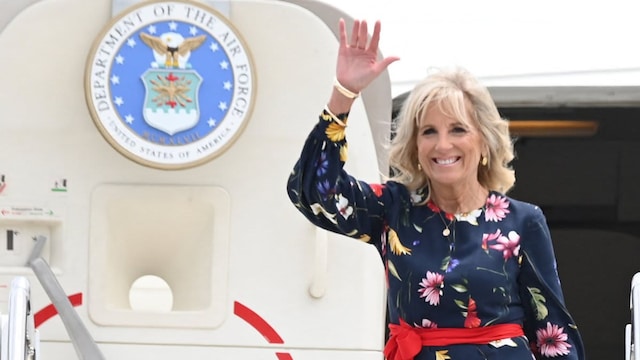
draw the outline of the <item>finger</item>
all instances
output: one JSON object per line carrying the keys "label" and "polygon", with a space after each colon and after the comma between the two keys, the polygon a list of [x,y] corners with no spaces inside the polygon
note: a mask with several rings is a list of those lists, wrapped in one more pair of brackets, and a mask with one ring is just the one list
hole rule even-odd
{"label": "finger", "polygon": [[400,58],[396,56],[390,56],[381,60],[378,64],[380,71],[382,71],[385,69],[392,63],[399,60]]}
{"label": "finger", "polygon": [[375,26],[374,24],[374,29],[369,45],[369,50],[377,53],[380,36],[381,25],[380,21],[376,21]]}
{"label": "finger", "polygon": [[358,20],[354,20],[351,36],[350,46],[355,48],[358,44],[358,33],[360,26],[360,21]]}
{"label": "finger", "polygon": [[359,28],[358,37],[357,47],[361,49],[365,49],[367,45],[368,35],[367,23],[366,21],[362,21]]}
{"label": "finger", "polygon": [[340,47],[346,47],[347,45],[347,37],[345,20],[342,18],[340,18],[339,23],[339,37]]}

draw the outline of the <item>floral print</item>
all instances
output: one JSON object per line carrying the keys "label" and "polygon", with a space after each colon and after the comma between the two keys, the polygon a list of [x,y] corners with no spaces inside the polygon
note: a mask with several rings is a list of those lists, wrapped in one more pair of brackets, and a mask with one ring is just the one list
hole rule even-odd
{"label": "floral print", "polygon": [[501,237],[501,233],[500,229],[497,229],[495,233],[489,234],[483,234],[482,239],[482,246],[481,244],[482,249],[486,252],[488,252],[489,244],[488,246],[489,241],[492,241],[497,239]]}
{"label": "floral print", "polygon": [[327,128],[326,132],[327,136],[331,141],[336,142],[343,140],[345,138],[345,134],[344,127],[341,126],[336,123],[331,123]]}
{"label": "floral print", "polygon": [[442,291],[444,287],[444,276],[440,274],[429,271],[426,274],[426,278],[423,278],[420,284],[421,288],[418,290],[420,294],[420,298],[425,298],[425,301],[432,305],[438,305]]}
{"label": "floral print", "polygon": [[506,197],[494,194],[491,194],[488,198],[486,202],[485,209],[485,221],[491,221],[498,222],[505,218],[508,213],[509,202]]}
{"label": "floral print", "polygon": [[422,323],[420,325],[414,324],[415,327],[428,328],[436,328],[438,327],[436,323],[428,319],[422,319]]}
{"label": "floral print", "polygon": [[548,357],[555,357],[569,354],[569,349],[571,346],[567,341],[568,337],[563,328],[548,322],[546,328],[540,329],[536,331],[537,339],[537,346],[541,354]]}
{"label": "floral print", "polygon": [[339,193],[336,197],[336,206],[338,210],[338,211],[346,220],[353,213],[353,209],[349,204],[349,200],[344,197],[340,194]]}
{"label": "floral print", "polygon": [[380,184],[371,184],[371,188],[374,193],[376,197],[378,197],[382,196],[382,191],[384,187],[384,185]]}
{"label": "floral print", "polygon": [[468,213],[456,214],[455,213],[455,217],[456,221],[465,221],[473,225],[478,225],[478,218],[482,213],[482,209],[477,209]]}
{"label": "floral print", "polygon": [[470,296],[466,310],[463,314],[466,318],[464,322],[464,328],[472,328],[479,327],[482,321],[478,317],[476,302]]}
{"label": "floral print", "polygon": [[449,221],[451,221],[455,219],[456,218],[455,214],[447,213],[441,210],[433,201],[429,200],[427,203],[427,205],[432,212],[439,214],[444,213],[444,218]]}
{"label": "floral print", "polygon": [[411,249],[404,246],[400,241],[398,236],[396,232],[392,230],[388,230],[388,240],[390,244],[391,248],[393,254],[398,255],[408,255],[411,253]]}
{"label": "floral print", "polygon": [[[514,256],[518,256],[520,247],[519,243],[520,241],[520,236],[514,231],[510,231],[507,237],[501,236],[497,239],[497,243],[489,246],[492,249],[497,250],[502,252],[504,260],[507,260]],[[484,241],[484,234],[483,239]]]}
{"label": "floral print", "polygon": [[[448,214],[427,198],[426,188],[410,192],[401,184],[390,181],[384,184],[370,184],[354,178],[343,169],[347,156],[347,145],[344,128],[324,111],[318,123],[307,139],[300,157],[290,175],[287,186],[288,195],[295,206],[309,221],[322,228],[360,240],[376,247],[385,269],[390,322],[396,324],[404,322],[418,328],[477,328],[500,324],[522,324],[526,336],[495,340],[488,344],[424,346],[414,360],[476,360],[494,358],[505,360],[518,360],[530,358],[584,360],[584,352],[581,338],[574,321],[565,306],[556,269],[552,244],[544,215],[538,207],[511,198],[494,190],[489,193],[482,208],[463,214]],[[340,122],[346,123],[348,114],[339,114]]]}
{"label": "floral print", "polygon": [[435,358],[435,360],[451,360],[452,358],[447,354],[448,352],[448,350],[439,350],[441,351],[436,351]]}

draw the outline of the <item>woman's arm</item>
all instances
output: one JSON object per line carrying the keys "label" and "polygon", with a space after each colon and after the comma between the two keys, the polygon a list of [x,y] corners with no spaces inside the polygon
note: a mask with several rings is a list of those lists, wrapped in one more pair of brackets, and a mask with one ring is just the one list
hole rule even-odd
{"label": "woman's arm", "polygon": [[[288,179],[287,189],[290,200],[312,223],[327,230],[367,241],[373,237],[379,240],[383,225],[385,201],[383,194],[384,186],[360,181],[343,170],[347,155],[347,143],[343,126],[334,120],[327,110],[323,110],[318,122],[305,142],[302,152]],[[338,114],[339,122],[348,122],[347,114]]]}
{"label": "woman's arm", "polygon": [[519,278],[521,300],[526,312],[525,331],[529,340],[539,359],[564,359],[581,360],[585,359],[584,348],[578,328],[566,307],[556,266],[556,260],[549,229],[544,216],[539,207],[533,208],[534,215],[528,226],[525,236],[521,239],[522,255],[522,260]]}

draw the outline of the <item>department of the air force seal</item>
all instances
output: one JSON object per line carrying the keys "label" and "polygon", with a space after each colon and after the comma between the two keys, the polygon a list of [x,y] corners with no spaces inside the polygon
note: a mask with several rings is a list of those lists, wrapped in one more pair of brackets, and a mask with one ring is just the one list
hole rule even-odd
{"label": "department of the air force seal", "polygon": [[215,10],[194,2],[182,1],[147,2],[129,9],[122,15],[114,19],[95,42],[89,57],[85,77],[85,91],[90,112],[97,127],[108,142],[123,155],[143,165],[165,169],[180,169],[196,166],[212,159],[223,152],[239,134],[248,120],[253,107],[255,82],[252,60],[244,41],[226,18]]}

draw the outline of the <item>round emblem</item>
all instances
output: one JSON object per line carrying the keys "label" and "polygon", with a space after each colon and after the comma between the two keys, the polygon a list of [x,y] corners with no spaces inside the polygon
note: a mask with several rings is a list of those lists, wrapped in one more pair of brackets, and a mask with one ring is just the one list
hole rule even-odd
{"label": "round emblem", "polygon": [[166,169],[181,169],[196,166],[210,160],[224,152],[238,136],[249,118],[253,106],[255,81],[252,61],[247,47],[239,34],[225,17],[215,10],[198,3],[185,1],[147,2],[129,9],[112,21],[95,42],[89,56],[85,78],[85,94],[94,123],[108,142],[122,154],[134,161],[150,167]]}

